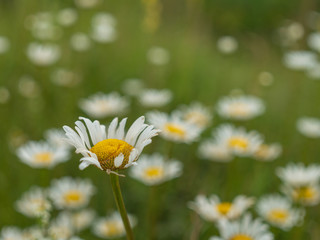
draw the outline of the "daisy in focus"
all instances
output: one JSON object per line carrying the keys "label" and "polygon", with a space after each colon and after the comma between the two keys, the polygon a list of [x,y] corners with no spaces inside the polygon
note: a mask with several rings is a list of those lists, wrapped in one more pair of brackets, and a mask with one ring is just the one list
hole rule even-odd
{"label": "daisy in focus", "polygon": [[165,113],[159,112],[154,111],[147,114],[148,121],[155,126],[161,130],[160,136],[169,141],[185,143],[190,143],[196,141],[200,135],[203,130],[197,126],[186,121],[182,119],[176,114],[169,115]]}
{"label": "daisy in focus", "polygon": [[135,166],[130,169],[130,176],[136,179],[149,186],[158,185],[162,183],[178,177],[182,174],[182,164],[179,162],[174,160],[166,161],[163,155],[156,153],[150,155],[142,155],[139,160],[139,165]]}
{"label": "daisy in focus", "polygon": [[149,108],[157,108],[162,107],[168,104],[172,99],[173,95],[171,91],[167,89],[157,90],[159,89],[144,89],[139,95],[139,101],[142,106]]}
{"label": "daisy in focus", "polygon": [[49,195],[57,209],[79,209],[87,206],[92,196],[95,192],[95,188],[89,180],[85,179],[73,179],[69,177],[65,177],[57,180],[53,180],[52,184],[49,190]]}
{"label": "daisy in focus", "polygon": [[320,120],[316,118],[307,117],[303,117],[297,120],[297,128],[300,133],[305,136],[311,138],[320,138]]}
{"label": "daisy in focus", "polygon": [[254,204],[254,200],[255,199],[240,195],[235,198],[232,202],[221,202],[218,196],[213,195],[207,198],[203,195],[198,195],[194,202],[190,202],[189,205],[190,208],[198,213],[201,217],[207,221],[214,222],[222,220],[233,220],[238,218],[244,214],[247,210],[249,208]]}
{"label": "daisy in focus", "polygon": [[63,126],[69,143],[75,147],[77,153],[81,153],[84,157],[80,159],[81,162],[79,168],[82,170],[90,165],[94,165],[100,169],[109,173],[117,173],[114,171],[125,169],[135,164],[135,163],[145,147],[152,142],[151,138],[158,136],[159,130],[154,128],[152,125],[145,124],[145,118],[142,116],[133,123],[127,132],[125,132],[126,118],[122,120],[118,124],[118,118],[113,119],[108,128],[107,133],[105,126],[100,124],[96,119],[93,123],[90,119],[80,117],[80,121],[76,121],[76,131],[67,126]]}
{"label": "daisy in focus", "polygon": [[[119,213],[115,212],[109,216],[101,218],[98,219],[93,225],[93,233],[97,236],[104,239],[110,239],[117,238],[125,236],[126,232]],[[129,218],[130,224],[133,228],[137,223],[137,222],[136,218],[130,215],[128,216]]]}
{"label": "daisy in focus", "polygon": [[201,158],[207,159],[211,161],[222,162],[230,162],[232,159],[233,161],[233,155],[229,148],[226,145],[218,144],[214,141],[216,140],[208,139],[210,140],[206,140],[200,143],[198,151]]}
{"label": "daisy in focus", "polygon": [[51,169],[60,163],[69,160],[69,152],[65,148],[55,147],[48,143],[40,141],[41,142],[30,141],[18,148],[17,152],[17,156],[19,157],[22,162],[28,165],[33,168],[44,168]]}
{"label": "daisy in focus", "polygon": [[245,215],[241,220],[237,221],[223,221],[219,222],[219,226],[218,226],[221,237],[212,237],[208,240],[273,240],[274,238],[272,233],[268,230],[268,226],[259,219],[252,219],[251,215]]}
{"label": "daisy in focus", "polygon": [[293,208],[291,202],[286,198],[279,195],[268,195],[259,200],[257,204],[257,211],[261,217],[269,223],[275,226],[284,230],[288,230],[293,227],[298,225],[303,219],[304,215],[304,211],[300,209]]}
{"label": "daisy in focus", "polygon": [[79,101],[79,107],[87,114],[91,117],[98,118],[103,118],[117,115],[122,114],[126,111],[129,105],[129,100],[125,97],[120,96],[117,92],[113,92],[108,94],[98,93],[89,97],[88,99],[83,99]]}
{"label": "daisy in focus", "polygon": [[254,157],[256,160],[268,162],[266,161],[272,161],[276,159],[281,155],[282,149],[281,145],[277,143],[272,143],[274,144],[261,144],[257,150],[254,154]]}
{"label": "daisy in focus", "polygon": [[262,100],[254,96],[246,95],[248,96],[238,96],[222,97],[217,104],[217,111],[220,116],[227,119],[238,120],[247,120],[252,119],[264,113],[265,109],[265,108],[264,104]]}

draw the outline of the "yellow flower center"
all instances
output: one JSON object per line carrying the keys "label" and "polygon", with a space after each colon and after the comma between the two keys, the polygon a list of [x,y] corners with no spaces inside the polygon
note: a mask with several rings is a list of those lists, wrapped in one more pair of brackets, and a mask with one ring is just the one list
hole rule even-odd
{"label": "yellow flower center", "polygon": [[39,153],[35,154],[34,159],[35,157],[35,161],[38,163],[45,164],[50,164],[52,162],[53,158],[53,157],[52,153],[48,152],[42,152],[44,153]]}
{"label": "yellow flower center", "polygon": [[191,112],[187,114],[186,113],[185,118],[186,120],[195,124],[202,127],[206,126],[208,124],[208,120],[206,116],[198,112]]}
{"label": "yellow flower center", "polygon": [[240,103],[236,103],[230,106],[230,114],[236,117],[238,116],[239,117],[243,117],[247,115],[248,115],[248,109],[246,104]]}
{"label": "yellow flower center", "polygon": [[162,168],[160,167],[150,167],[146,169],[144,173],[145,177],[148,178],[158,178],[163,176],[164,172]]}
{"label": "yellow flower center", "polygon": [[228,143],[229,147],[234,148],[240,148],[244,150],[248,148],[249,143],[247,139],[242,137],[234,137],[230,138],[230,139]]}
{"label": "yellow flower center", "polygon": [[82,197],[82,195],[79,191],[73,190],[74,191],[70,191],[64,195],[64,200],[68,203],[72,203],[70,204],[75,203],[81,201]]}
{"label": "yellow flower center", "polygon": [[268,215],[268,219],[271,221],[280,223],[284,223],[287,219],[289,216],[289,214],[287,210],[283,209],[273,209],[273,211],[272,209]]}
{"label": "yellow flower center", "polygon": [[176,124],[173,124],[169,123],[165,125],[164,129],[171,134],[176,135],[182,138],[184,137],[186,132],[185,133],[185,129],[180,126]]}
{"label": "yellow flower center", "polygon": [[224,215],[228,214],[228,213],[230,210],[232,206],[232,204],[227,202],[223,202],[219,204],[218,203],[216,207],[218,211],[218,212]]}
{"label": "yellow flower center", "polygon": [[301,187],[294,190],[293,195],[294,199],[299,200],[311,200],[315,198],[316,196],[316,192],[312,187],[306,186],[305,187]]}
{"label": "yellow flower center", "polygon": [[269,149],[268,145],[264,144],[261,144],[258,149],[256,153],[255,152],[256,157],[260,158],[264,158],[268,157],[269,153]]}
{"label": "yellow flower center", "polygon": [[123,233],[123,228],[118,222],[112,221],[108,221],[107,223],[106,221],[104,228],[104,232],[106,236],[111,237],[119,235]]}
{"label": "yellow flower center", "polygon": [[[104,171],[108,169],[112,170],[123,169],[124,167],[128,162],[130,154],[134,147],[122,140],[114,139],[107,139],[99,142],[90,149],[90,151],[96,154],[99,162]],[[124,156],[124,159],[122,165],[118,167],[114,167],[114,160],[121,152]]]}
{"label": "yellow flower center", "polygon": [[229,239],[231,240],[253,240],[253,238],[247,235],[243,234],[238,234],[234,235],[234,236]]}

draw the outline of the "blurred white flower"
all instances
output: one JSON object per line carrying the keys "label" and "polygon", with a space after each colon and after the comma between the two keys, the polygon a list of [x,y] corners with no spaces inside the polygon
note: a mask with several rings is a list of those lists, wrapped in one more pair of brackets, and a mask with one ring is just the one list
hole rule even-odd
{"label": "blurred white flower", "polygon": [[170,55],[169,51],[161,47],[153,47],[149,49],[147,53],[147,58],[149,62],[155,65],[163,65],[167,64],[170,60]]}
{"label": "blurred white flower", "polygon": [[30,141],[17,149],[17,154],[21,161],[29,166],[33,168],[46,168],[51,169],[60,163],[69,160],[69,152],[64,148],[59,148],[55,147],[48,143],[43,141],[38,142],[34,141]]}
{"label": "blurred white flower", "polygon": [[[97,236],[101,238],[107,239],[123,237],[126,234],[124,226],[120,215],[118,212],[114,212],[112,215],[102,218],[98,219],[93,225],[93,233]],[[130,224],[133,229],[137,223],[137,222],[136,218],[131,215],[128,215]]]}
{"label": "blurred white flower", "polygon": [[258,77],[259,83],[263,86],[268,86],[272,85],[274,81],[274,77],[272,73],[268,72],[261,72]]}
{"label": "blurred white flower", "polygon": [[139,102],[145,107],[153,108],[162,107],[168,104],[172,99],[173,94],[172,93],[169,89],[164,89],[160,90],[156,89],[144,89],[139,95]]}
{"label": "blurred white flower", "polygon": [[291,69],[298,70],[307,70],[314,67],[317,63],[317,56],[315,53],[308,51],[289,51],[284,54],[284,59],[283,59],[285,66]]}
{"label": "blurred white flower", "polygon": [[235,120],[249,120],[254,118],[264,113],[265,109],[264,103],[261,99],[254,96],[246,95],[242,95],[244,96],[236,96],[224,97],[219,100],[217,104],[217,111],[220,116],[224,118]]}
{"label": "blurred white flower", "polygon": [[319,62],[311,68],[307,70],[307,73],[308,77],[312,78],[313,79],[319,80],[320,78],[320,64]]}
{"label": "blurred white flower", "polygon": [[266,221],[272,225],[287,231],[291,228],[298,225],[303,219],[304,215],[304,211],[300,209],[294,208],[292,207],[292,203],[286,198],[282,196],[273,194],[275,195],[268,195],[263,197],[258,201],[257,206],[257,211],[262,218]]}
{"label": "blurred white flower", "polygon": [[72,71],[67,69],[59,68],[52,73],[51,77],[51,81],[55,84],[59,86],[68,87],[73,87],[80,83],[82,80],[81,76],[75,72]]}
{"label": "blurred white flower", "polygon": [[41,226],[35,226],[24,229],[23,228],[22,235],[22,240],[39,240],[39,239],[43,240],[47,240],[48,239],[43,236],[43,230],[39,227]]}
{"label": "blurred white flower", "polygon": [[53,240],[70,240],[70,238],[74,235],[75,231],[75,230],[73,227],[72,220],[69,216],[69,215],[62,212],[57,217],[57,218],[52,221],[49,226],[48,233],[49,237]]}
{"label": "blurred white flower", "polygon": [[236,39],[234,37],[230,36],[222,36],[224,37],[220,37],[217,42],[217,47],[219,51],[225,54],[230,54],[234,52],[238,49],[238,43]]}
{"label": "blurred white flower", "polygon": [[254,158],[260,161],[272,161],[279,157],[282,151],[281,145],[277,143],[272,143],[274,144],[261,144],[257,150],[254,154]]}
{"label": "blurred white flower", "polygon": [[112,42],[116,39],[117,35],[117,32],[115,27],[116,25],[116,20],[111,14],[107,13],[98,13],[93,17],[92,22],[92,30],[91,35],[92,39],[98,42],[103,43],[107,43]]}
{"label": "blurred white flower", "polygon": [[49,129],[45,131],[44,135],[47,142],[58,148],[69,148],[70,146],[66,144],[66,140],[65,142],[66,137],[64,131],[61,129]]}
{"label": "blurred white flower", "polygon": [[10,93],[8,89],[4,87],[0,87],[0,104],[4,104],[8,102],[10,98]]}
{"label": "blurred white flower", "polygon": [[2,54],[8,51],[10,47],[10,41],[8,40],[9,39],[3,36],[0,36],[0,54]]}
{"label": "blurred white flower", "polygon": [[237,196],[232,202],[221,202],[218,196],[212,194],[208,199],[203,195],[198,195],[194,202],[189,202],[189,207],[198,213],[201,217],[207,221],[213,222],[217,222],[228,219],[230,220],[234,220],[238,218],[246,212],[248,208],[250,208],[254,203],[254,199],[241,195]]}
{"label": "blurred white flower", "polygon": [[2,228],[1,232],[0,237],[1,240],[21,240],[23,239],[21,230],[18,228],[14,226],[10,226]]}
{"label": "blurred white flower", "polygon": [[141,79],[132,78],[130,79],[126,79],[122,85],[122,89],[125,94],[131,96],[139,96],[139,95],[142,91],[144,89],[144,85]]}
{"label": "blurred white flower", "polygon": [[139,160],[139,165],[135,166],[130,169],[130,176],[136,179],[149,186],[158,185],[162,183],[178,177],[182,174],[182,165],[180,162],[173,160],[167,161],[163,155],[156,153],[150,155],[142,155]]}
{"label": "blurred white flower", "polygon": [[79,32],[74,34],[73,34],[70,40],[71,48],[72,46],[73,50],[80,52],[83,52],[89,50],[91,46],[91,41],[89,37],[84,33]]}
{"label": "blurred white flower", "polygon": [[73,25],[77,20],[78,18],[78,14],[76,10],[71,8],[65,8],[67,9],[63,9],[58,12],[56,18],[57,18],[57,22],[61,25],[66,27],[69,26]]}
{"label": "blurred white flower", "polygon": [[315,33],[310,34],[308,37],[308,44],[310,48],[318,52],[320,52],[320,33],[315,32]]}
{"label": "blurred white flower", "polygon": [[128,108],[130,104],[129,100],[125,97],[120,96],[120,94],[116,92],[114,92],[107,94],[101,93],[97,93],[91,96],[86,99],[81,99],[79,102],[79,107],[87,114],[91,117],[98,118],[102,118],[119,115],[125,113]]}
{"label": "blurred white flower", "polygon": [[60,49],[58,45],[47,43],[48,44],[30,43],[28,46],[27,51],[27,55],[31,62],[39,66],[47,66],[51,65],[55,63],[59,60],[60,56]]}
{"label": "blurred white flower", "polygon": [[89,227],[93,222],[95,217],[95,213],[93,210],[89,209],[85,209],[75,212],[71,213],[71,215],[73,226],[77,233]]}
{"label": "blurred white flower", "polygon": [[312,138],[320,138],[320,119],[308,117],[303,117],[297,120],[297,130],[302,134],[307,137]]}
{"label": "blurred white flower", "polygon": [[95,192],[95,188],[92,184],[88,179],[74,179],[69,177],[65,177],[60,179],[51,181],[53,182],[49,190],[49,195],[57,209],[78,209],[86,207],[89,203],[92,196]]}
{"label": "blurred white flower", "polygon": [[36,81],[30,76],[25,75],[20,78],[18,84],[18,90],[21,95],[28,98],[34,98],[39,96],[40,92],[40,88]]}
{"label": "blurred white flower", "polygon": [[215,140],[206,140],[202,142],[201,142],[199,146],[199,151],[198,149],[199,154],[202,158],[207,159],[212,161],[223,162],[229,162],[233,159],[233,155],[228,146],[216,143]]}
{"label": "blurred white flower", "polygon": [[76,5],[81,8],[92,8],[98,5],[101,1],[102,0],[74,0]]}

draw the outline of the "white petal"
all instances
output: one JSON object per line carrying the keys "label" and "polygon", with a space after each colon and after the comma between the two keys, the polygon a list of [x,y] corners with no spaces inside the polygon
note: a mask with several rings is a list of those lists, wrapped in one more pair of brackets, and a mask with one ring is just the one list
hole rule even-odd
{"label": "white petal", "polygon": [[114,118],[110,124],[108,130],[108,139],[113,139],[115,138],[115,134],[116,128],[118,124],[118,118]]}
{"label": "white petal", "polygon": [[121,152],[114,160],[114,166],[118,168],[119,167],[122,165],[124,158],[124,156]]}

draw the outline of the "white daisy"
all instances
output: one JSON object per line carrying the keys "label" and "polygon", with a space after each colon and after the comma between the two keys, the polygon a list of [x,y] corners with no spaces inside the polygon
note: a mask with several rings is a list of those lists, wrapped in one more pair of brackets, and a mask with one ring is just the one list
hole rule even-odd
{"label": "white daisy", "polygon": [[254,154],[254,158],[260,161],[272,161],[279,157],[282,151],[281,145],[277,143],[272,143],[274,144],[261,144],[257,150]]}
{"label": "white daisy", "polygon": [[307,76],[315,80],[319,80],[320,78],[320,63],[318,62],[315,66],[307,70],[306,75],[307,73]]}
{"label": "white daisy", "polygon": [[242,157],[252,156],[259,148],[262,143],[263,143],[263,139],[261,135],[255,131],[247,132],[244,128],[240,127],[237,128],[233,126],[228,124],[224,124],[217,128],[213,133],[213,135],[217,144],[226,146],[234,155]]}
{"label": "white daisy", "polygon": [[24,193],[22,197],[16,203],[16,208],[19,212],[28,217],[35,218],[40,218],[45,217],[51,209],[51,204],[47,198],[47,194],[45,190],[38,187],[32,187],[28,192]]}
{"label": "white daisy", "polygon": [[134,78],[130,78],[125,80],[122,85],[122,89],[125,94],[129,96],[139,96],[143,90],[144,88],[144,84],[142,80],[140,79]]}
{"label": "white daisy", "polygon": [[0,36],[0,54],[3,54],[9,50],[10,46],[10,42],[6,37],[2,36]]}
{"label": "white daisy", "polygon": [[76,232],[79,232],[87,228],[91,225],[94,220],[95,216],[95,212],[93,210],[89,209],[85,209],[77,212],[73,212],[71,215],[73,226],[75,228]]}
{"label": "white daisy", "polygon": [[285,53],[284,58],[284,63],[288,68],[296,70],[307,70],[313,67],[317,62],[317,56],[315,53],[307,51],[293,51]]}
{"label": "white daisy", "polygon": [[68,240],[74,235],[75,231],[75,230],[73,227],[72,220],[67,214],[61,213],[50,223],[50,225],[48,230],[48,234],[51,240]]}
{"label": "white daisy", "polygon": [[207,159],[212,161],[223,162],[229,162],[233,159],[233,155],[228,146],[216,143],[215,140],[206,140],[202,142],[201,142],[199,146],[199,151],[198,149],[199,154],[202,158]]}
{"label": "white daisy", "polygon": [[308,44],[310,48],[316,51],[320,52],[320,33],[313,33],[309,35],[308,40]]}
{"label": "white daisy", "polygon": [[80,83],[82,81],[82,77],[78,74],[77,73],[67,69],[59,68],[55,70],[54,70],[51,75],[51,80],[55,85],[65,87],[73,87]]}
{"label": "white daisy", "polygon": [[300,133],[307,137],[312,138],[320,138],[320,119],[308,117],[303,117],[297,120],[297,128]]}
{"label": "white daisy", "polygon": [[98,5],[101,1],[102,0],[74,0],[76,5],[81,8],[92,8]]}
{"label": "white daisy", "polygon": [[[107,217],[101,218],[96,221],[93,226],[93,233],[97,236],[104,239],[117,238],[124,236],[126,234],[124,226],[120,215],[118,212],[114,212],[113,214]],[[137,221],[136,218],[131,215],[128,215],[130,224],[132,228],[136,225]]]}
{"label": "white daisy", "polygon": [[237,221],[223,221],[219,222],[219,230],[221,237],[212,237],[208,240],[273,240],[273,234],[269,230],[267,225],[263,223],[260,219],[252,219],[251,215],[245,215],[241,220]]}
{"label": "white daisy", "polygon": [[189,207],[198,213],[205,220],[213,222],[228,219],[233,220],[238,218],[245,213],[247,209],[251,207],[254,203],[254,199],[242,195],[238,196],[231,202],[221,202],[218,196],[214,195],[210,196],[208,199],[203,195],[198,195],[194,202],[189,203]]}
{"label": "white daisy", "polygon": [[305,206],[314,206],[320,203],[320,188],[319,184],[310,184],[302,186],[298,187],[294,187],[289,185],[283,185],[281,188],[282,192],[295,202],[301,204]]}
{"label": "white daisy", "polygon": [[115,41],[117,36],[116,25],[116,20],[111,14],[107,13],[98,13],[93,17],[92,22],[92,31],[91,36],[94,41],[101,43],[109,43]]}
{"label": "white daisy", "polygon": [[43,240],[47,239],[43,236],[43,229],[40,228],[40,226],[34,226],[23,230],[22,233],[22,240],[39,240],[39,239]]}
{"label": "white daisy", "polygon": [[46,141],[56,147],[61,148],[69,147],[69,145],[66,145],[66,143],[65,138],[66,140],[65,132],[61,129],[47,129],[44,134]]}
{"label": "white daisy", "polygon": [[79,52],[83,52],[89,50],[91,46],[91,41],[89,37],[84,33],[79,32],[74,34],[73,34],[70,39],[70,44],[73,49],[74,50]]}
{"label": "white daisy", "polygon": [[[127,119],[123,119],[118,125],[118,118],[115,118],[110,124],[106,134],[106,127],[100,124],[97,120],[93,122],[88,119],[80,117],[80,121],[76,121],[76,132],[66,125],[64,127],[69,143],[75,147],[77,153],[81,153],[84,157],[79,160],[81,161],[80,168],[81,170],[92,164],[104,171],[108,173],[127,168],[134,165],[145,146],[146,146],[152,142],[151,138],[158,135],[159,130],[151,126],[144,123],[145,119],[143,116],[135,120],[125,135],[125,127]],[[90,146],[92,141],[93,147]]]}
{"label": "white daisy", "polygon": [[293,208],[291,202],[286,198],[279,195],[267,195],[269,196],[262,197],[257,204],[257,211],[261,217],[271,224],[284,230],[288,230],[293,227],[299,224],[303,219],[304,215],[304,211],[300,209]]}
{"label": "white daisy", "polygon": [[160,90],[156,89],[144,89],[139,95],[139,102],[145,107],[154,107],[152,108],[162,107],[168,104],[172,99],[173,94],[172,93],[169,89],[164,89]]}
{"label": "white daisy", "polygon": [[217,110],[219,115],[224,118],[235,120],[248,120],[258,116],[264,113],[265,109],[265,108],[264,104],[262,100],[256,97],[247,95],[248,96],[236,96],[224,97],[220,99],[217,105]]}
{"label": "white daisy", "polygon": [[10,91],[5,87],[0,87],[0,104],[4,104],[8,102],[10,99]]}
{"label": "white daisy", "polygon": [[222,36],[224,37],[220,37],[217,42],[217,47],[219,51],[225,54],[230,54],[236,51],[238,47],[238,43],[236,39],[234,37],[230,36]]}
{"label": "white daisy", "polygon": [[19,240],[23,239],[22,237],[22,233],[20,229],[16,227],[12,226],[7,226],[9,227],[5,227],[1,230],[0,239],[3,240]]}
{"label": "white daisy", "polygon": [[117,92],[113,92],[108,94],[98,93],[89,97],[88,99],[84,99],[80,100],[79,105],[80,108],[86,113],[90,116],[96,118],[101,118],[118,115],[119,114],[123,114],[127,109],[129,105],[129,100],[125,97],[120,96]]}
{"label": "white daisy", "polygon": [[76,22],[78,18],[78,14],[76,10],[71,8],[61,9],[57,14],[57,22],[61,25],[67,27],[72,25]]}
{"label": "white daisy", "polygon": [[153,47],[149,49],[147,53],[147,58],[149,61],[151,63],[159,66],[167,64],[170,60],[170,53],[165,49],[161,47]]}
{"label": "white daisy", "polygon": [[49,195],[53,202],[55,206],[59,209],[79,209],[87,206],[92,196],[95,192],[95,188],[92,184],[88,179],[74,179],[69,177],[65,177],[58,180],[53,180],[52,184],[49,190]]}
{"label": "white daisy", "polygon": [[142,155],[139,161],[139,165],[131,168],[130,175],[134,178],[149,186],[158,185],[162,183],[178,177],[182,174],[182,164],[179,162],[174,160],[166,161],[165,157],[157,153],[150,155]]}
{"label": "white daisy", "polygon": [[35,64],[35,65],[44,66],[48,66],[53,64],[57,62],[60,57],[60,49],[58,45],[47,43],[48,44],[30,43],[27,50],[27,55],[31,62]]}
{"label": "white daisy", "polygon": [[203,129],[182,119],[176,114],[168,115],[169,114],[154,111],[147,114],[147,117],[150,123],[154,125],[161,130],[160,136],[170,141],[178,142],[189,143],[196,141],[200,135]]}
{"label": "white daisy", "polygon": [[57,148],[46,142],[41,141],[39,142],[31,141],[18,148],[17,153],[18,156],[22,162],[34,168],[46,168],[51,169],[60,163],[69,160],[69,152],[64,148]]}

